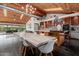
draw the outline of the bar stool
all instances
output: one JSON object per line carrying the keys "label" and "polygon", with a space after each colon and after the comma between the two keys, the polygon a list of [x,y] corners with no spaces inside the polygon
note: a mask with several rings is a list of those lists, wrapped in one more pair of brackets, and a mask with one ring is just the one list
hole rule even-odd
{"label": "bar stool", "polygon": [[23,53],[23,57],[24,55],[25,57],[27,48],[29,45],[25,42],[27,41],[23,40],[23,51],[22,49]]}
{"label": "bar stool", "polygon": [[43,53],[47,56],[50,52],[51,56],[54,54],[52,53],[55,41],[51,40],[45,45],[43,45],[37,48],[40,50],[40,57],[42,54]]}
{"label": "bar stool", "polygon": [[34,52],[31,46],[28,44],[27,43],[24,39],[23,42],[23,44],[22,53],[24,57],[26,54],[27,48],[28,46],[30,50],[31,49],[32,54],[34,54]]}

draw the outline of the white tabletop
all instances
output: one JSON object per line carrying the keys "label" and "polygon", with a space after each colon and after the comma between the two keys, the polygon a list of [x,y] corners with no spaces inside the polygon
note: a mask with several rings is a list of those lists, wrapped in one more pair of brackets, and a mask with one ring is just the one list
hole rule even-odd
{"label": "white tabletop", "polygon": [[49,40],[53,40],[54,43],[56,38],[57,37],[45,36],[41,35],[32,33],[22,32],[17,32],[16,34],[23,38],[25,40],[32,44],[33,46],[37,47],[48,42]]}

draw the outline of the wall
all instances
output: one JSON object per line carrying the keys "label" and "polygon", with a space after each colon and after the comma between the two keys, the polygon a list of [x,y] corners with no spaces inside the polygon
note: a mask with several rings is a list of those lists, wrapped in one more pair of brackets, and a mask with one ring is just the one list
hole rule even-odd
{"label": "wall", "polygon": [[38,29],[39,24],[35,22],[39,22],[37,20],[37,18],[31,17],[30,19],[26,24],[26,30],[29,31],[34,31]]}
{"label": "wall", "polygon": [[[67,23],[71,24],[72,25],[79,25],[79,16],[75,16],[71,17],[63,18],[63,20]],[[58,16],[59,17],[66,15],[68,14],[48,14],[47,15],[46,19],[49,18],[54,17],[54,15]],[[72,15],[77,15],[75,13]]]}
{"label": "wall", "polygon": [[59,17],[67,14],[47,14],[46,19],[48,19],[54,17],[54,15],[58,16]]}
{"label": "wall", "polygon": [[[33,31],[38,30],[39,24],[39,22],[36,18],[32,17],[30,19],[26,24],[26,30],[31,31]],[[68,23],[72,25],[79,25],[79,21],[78,20],[79,18],[75,20],[73,17],[69,17],[61,19]],[[68,14],[48,14],[47,14],[45,18],[43,18],[42,20],[46,22],[45,20],[47,20],[47,21],[51,19],[51,21],[53,17],[54,19],[54,15],[58,16],[59,17],[66,15]],[[50,25],[50,24],[51,23],[47,24]],[[41,19],[40,19],[40,20],[41,20]]]}

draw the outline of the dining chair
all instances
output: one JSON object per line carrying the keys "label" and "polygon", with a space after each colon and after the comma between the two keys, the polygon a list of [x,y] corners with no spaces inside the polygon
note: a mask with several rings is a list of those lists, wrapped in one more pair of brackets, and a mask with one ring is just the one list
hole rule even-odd
{"label": "dining chair", "polygon": [[39,56],[42,56],[40,55],[45,54],[47,56],[50,52],[51,56],[53,55],[52,50],[53,52],[54,43],[56,43],[52,40],[49,40],[47,44],[45,45],[43,45],[37,48],[41,51],[40,52]]}

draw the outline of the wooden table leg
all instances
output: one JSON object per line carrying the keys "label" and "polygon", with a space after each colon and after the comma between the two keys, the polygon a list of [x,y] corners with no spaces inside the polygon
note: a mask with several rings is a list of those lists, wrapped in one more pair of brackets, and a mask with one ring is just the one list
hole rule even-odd
{"label": "wooden table leg", "polygon": [[24,54],[23,56],[27,55],[26,54],[27,47],[25,47]]}

